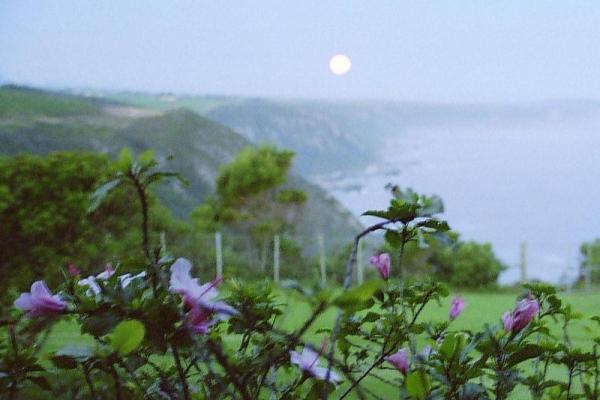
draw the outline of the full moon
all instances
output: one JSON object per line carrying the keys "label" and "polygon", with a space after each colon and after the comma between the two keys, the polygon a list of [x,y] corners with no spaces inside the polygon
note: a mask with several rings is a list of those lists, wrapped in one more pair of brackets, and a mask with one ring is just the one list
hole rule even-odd
{"label": "full moon", "polygon": [[352,63],[349,57],[345,55],[341,54],[337,54],[330,59],[329,66],[331,72],[337,75],[343,75],[347,73],[351,69]]}

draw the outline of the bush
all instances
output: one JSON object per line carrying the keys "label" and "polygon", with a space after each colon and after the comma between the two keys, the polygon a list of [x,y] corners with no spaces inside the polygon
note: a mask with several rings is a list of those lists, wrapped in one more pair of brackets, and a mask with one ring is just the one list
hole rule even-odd
{"label": "bush", "polygon": [[[191,275],[192,263],[182,258],[174,260],[163,246],[152,247],[147,224],[148,210],[144,207],[143,273],[134,276],[109,270],[82,281],[74,270],[53,295],[42,281],[34,282],[30,293],[21,293],[14,305],[21,310],[3,311],[1,333],[6,340],[0,341],[0,393],[10,399],[40,397],[39,390],[53,397],[87,397],[95,399],[256,399],[261,398],[298,399],[382,397],[363,385],[368,377],[376,381],[379,389],[386,385],[402,399],[507,399],[518,386],[526,388],[534,399],[599,399],[600,375],[597,332],[588,348],[575,348],[568,336],[572,321],[582,317],[562,302],[552,286],[530,284],[513,309],[498,317],[502,322],[473,331],[452,329],[452,323],[467,306],[461,298],[454,297],[446,322],[433,322],[421,316],[427,305],[450,295],[444,284],[428,281],[409,284],[390,278],[391,256],[381,253],[374,262],[381,278],[351,288],[356,249],[353,245],[341,292],[326,290],[318,292],[290,284],[301,293],[312,313],[295,327],[277,323],[283,311],[270,283],[232,281],[227,282],[227,296],[220,298],[216,288],[222,279],[202,284]],[[356,238],[384,229],[387,244],[402,256],[407,245],[447,231],[449,225],[435,217],[439,212],[435,199],[412,194],[406,198],[395,198],[387,210],[368,212],[382,219]],[[97,190],[98,200],[111,189],[128,184],[144,188],[138,192],[141,204],[146,204],[146,189],[165,175],[154,175],[155,160],[146,157],[135,161],[125,156],[121,161],[116,183]],[[84,336],[94,339],[82,345],[68,345],[48,355],[49,363],[39,354],[49,330],[58,319],[74,320]],[[317,346],[309,341],[306,334],[318,318],[331,308],[337,309],[334,325],[321,330],[329,339]],[[560,322],[563,336],[557,338],[549,329],[554,320]],[[549,376],[549,370],[561,367],[563,376]],[[593,317],[591,322],[600,323],[600,317]]]}

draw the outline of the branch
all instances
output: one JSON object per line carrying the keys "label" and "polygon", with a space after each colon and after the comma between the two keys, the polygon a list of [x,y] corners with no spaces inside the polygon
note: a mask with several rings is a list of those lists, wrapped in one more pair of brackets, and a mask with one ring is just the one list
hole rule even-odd
{"label": "branch", "polygon": [[218,345],[211,340],[207,342],[209,349],[219,363],[225,370],[234,385],[241,395],[244,400],[251,400],[251,397],[241,380],[240,380],[236,370],[230,364],[222,350]]}

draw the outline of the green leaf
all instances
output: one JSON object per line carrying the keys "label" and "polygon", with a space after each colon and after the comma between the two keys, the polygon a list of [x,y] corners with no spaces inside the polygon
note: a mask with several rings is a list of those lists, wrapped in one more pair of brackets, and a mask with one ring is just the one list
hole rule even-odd
{"label": "green leaf", "polygon": [[27,379],[33,382],[41,388],[48,391],[52,389],[46,377],[42,376],[28,376]]}
{"label": "green leaf", "polygon": [[445,232],[451,229],[446,221],[442,221],[435,219],[429,219],[419,224],[420,227],[423,227],[433,229],[438,232]]}
{"label": "green leaf", "polygon": [[52,363],[57,367],[63,369],[72,369],[76,368],[79,362],[83,362],[89,358],[93,355],[93,349],[88,346],[77,346],[66,346],[57,351],[51,358]]}
{"label": "green leaf", "polygon": [[113,328],[119,321],[119,317],[109,312],[93,315],[85,318],[82,324],[82,333],[88,333],[93,336],[98,337],[103,336],[110,332]]}
{"label": "green leaf", "polygon": [[407,393],[412,397],[419,400],[423,400],[426,399],[428,391],[429,391],[430,383],[428,376],[421,371],[414,371],[407,376],[405,381]]}
{"label": "green leaf", "polygon": [[451,358],[454,352],[456,344],[456,339],[455,335],[449,334],[444,339],[439,349],[440,353],[447,359]]}
{"label": "green leaf", "polygon": [[125,173],[129,172],[133,163],[133,156],[131,152],[128,148],[123,148],[120,153],[119,156],[116,166],[118,170]]}
{"label": "green leaf", "polygon": [[155,154],[153,150],[147,150],[143,152],[138,156],[138,162],[143,166],[147,165],[153,162],[155,158]]}
{"label": "green leaf", "polygon": [[402,243],[402,236],[398,231],[394,230],[387,230],[384,236],[385,239],[388,244],[392,247],[397,249],[401,247]]}
{"label": "green leaf", "polygon": [[94,212],[100,205],[104,199],[108,194],[111,191],[121,183],[121,178],[116,178],[105,183],[95,190],[90,199],[90,204],[87,211],[90,213]]}
{"label": "green leaf", "polygon": [[371,216],[378,217],[384,219],[391,219],[390,216],[389,212],[385,211],[372,210],[368,210],[361,215],[366,216]]}
{"label": "green leaf", "polygon": [[533,358],[537,357],[544,353],[544,349],[540,346],[535,344],[526,344],[518,348],[518,350],[509,357],[507,364],[511,367],[524,361]]}
{"label": "green leaf", "polygon": [[144,338],[145,332],[144,324],[137,320],[127,320],[118,324],[110,335],[110,345],[114,350],[122,355],[126,355],[133,351],[140,346]]}
{"label": "green leaf", "polygon": [[351,289],[339,295],[333,300],[333,304],[343,309],[343,310],[351,312],[360,310],[368,307],[370,302],[372,302],[372,298],[376,291],[382,288],[383,282],[379,280],[371,280],[361,285]]}

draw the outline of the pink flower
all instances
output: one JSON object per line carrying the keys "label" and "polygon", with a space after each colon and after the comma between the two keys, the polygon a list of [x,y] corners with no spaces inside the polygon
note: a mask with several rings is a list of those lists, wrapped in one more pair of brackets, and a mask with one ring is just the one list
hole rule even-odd
{"label": "pink flower", "polygon": [[78,283],[78,285],[83,286],[88,286],[87,296],[91,296],[92,294],[97,296],[101,294],[102,290],[100,286],[97,282],[97,280],[101,280],[105,281],[109,279],[115,272],[111,264],[106,264],[104,271],[95,276],[91,275],[84,279],[81,279]]}
{"label": "pink flower", "polygon": [[455,319],[459,316],[466,306],[468,304],[459,296],[457,296],[453,298],[449,312],[449,316],[450,320],[454,320]]}
{"label": "pink flower", "polygon": [[409,364],[408,353],[406,349],[402,349],[397,352],[385,358],[385,359],[403,374],[406,375],[409,369]]}
{"label": "pink flower", "polygon": [[27,311],[29,317],[44,316],[59,314],[63,312],[67,306],[65,302],[61,300],[60,296],[51,293],[43,281],[37,281],[32,284],[30,293],[23,293],[18,297],[14,303],[15,307]]}
{"label": "pink flower", "polygon": [[324,380],[328,377],[328,381],[336,384],[340,382],[341,380],[340,376],[332,370],[330,370],[328,375],[328,369],[323,367],[319,367],[319,354],[311,349],[305,346],[301,354],[295,351],[290,351],[290,359],[291,363],[298,365],[302,371],[320,380]]}
{"label": "pink flower", "polygon": [[380,254],[373,255],[370,259],[370,264],[374,266],[378,271],[382,279],[388,280],[390,275],[391,259],[389,253],[384,253]]}
{"label": "pink flower", "polygon": [[199,333],[207,333],[209,327],[217,321],[212,320],[215,313],[218,320],[239,313],[235,309],[223,301],[217,300],[218,294],[216,287],[222,280],[222,278],[218,278],[201,286],[197,278],[192,278],[190,273],[192,266],[188,259],[182,258],[178,258],[171,267],[170,288],[171,292],[183,295],[185,307],[188,311],[187,321],[193,330]]}
{"label": "pink flower", "polygon": [[210,310],[196,306],[194,307],[187,313],[186,320],[187,325],[196,333],[204,334],[208,333],[211,326],[216,323],[216,320],[212,320],[213,312]]}
{"label": "pink flower", "polygon": [[513,316],[511,312],[507,311],[503,314],[502,318],[503,326],[505,331],[507,332],[512,331],[512,330],[514,323]]}
{"label": "pink flower", "polygon": [[73,265],[72,263],[68,265],[68,270],[69,276],[74,277],[80,276],[81,272],[78,267],[74,264]]}
{"label": "pink flower", "polygon": [[511,332],[515,334],[519,332],[526,327],[537,314],[540,309],[539,303],[535,298],[528,297],[519,301],[512,313],[507,311],[502,317],[503,326],[506,332]]}
{"label": "pink flower", "polygon": [[110,263],[109,263],[105,265],[105,270],[96,277],[99,279],[106,280],[110,278],[115,272],[115,271]]}

